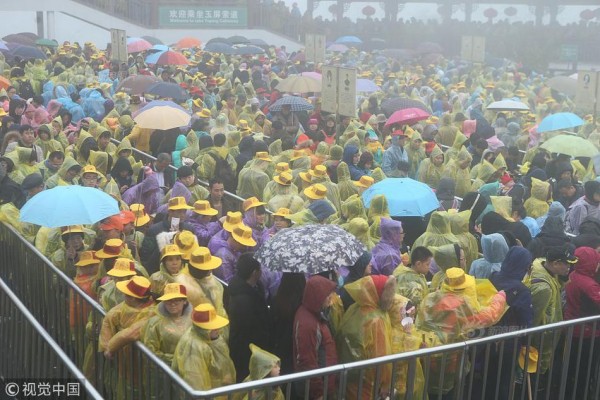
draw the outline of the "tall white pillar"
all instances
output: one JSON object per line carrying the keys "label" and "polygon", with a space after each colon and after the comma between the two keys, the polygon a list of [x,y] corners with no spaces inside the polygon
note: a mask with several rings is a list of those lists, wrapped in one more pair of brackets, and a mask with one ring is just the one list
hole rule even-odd
{"label": "tall white pillar", "polygon": [[53,11],[48,11],[46,12],[47,26],[47,31],[46,38],[49,39],[55,39],[55,12]]}

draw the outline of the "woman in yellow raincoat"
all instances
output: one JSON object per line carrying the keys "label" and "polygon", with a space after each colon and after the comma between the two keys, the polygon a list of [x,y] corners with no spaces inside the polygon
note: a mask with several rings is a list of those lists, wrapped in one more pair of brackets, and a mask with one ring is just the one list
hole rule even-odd
{"label": "woman in yellow raincoat", "polygon": [[[491,182],[497,178],[497,170],[492,164],[487,161],[483,160],[478,166],[479,166],[476,177],[471,186],[471,191],[477,191],[484,185]],[[471,169],[471,175],[474,173]]]}
{"label": "woman in yellow raincoat", "polygon": [[380,227],[382,217],[390,218],[390,215],[387,200],[384,195],[377,195],[372,198],[368,211],[368,215],[369,231],[370,236],[375,243],[378,243],[381,238],[381,234]]}
{"label": "woman in yellow raincoat", "polygon": [[348,165],[344,162],[340,162],[337,166],[337,175],[338,183],[337,183],[339,194],[340,201],[343,203],[350,197],[353,195],[358,194],[358,190],[356,186],[352,182],[350,173]]}
{"label": "woman in yellow raincoat", "polygon": [[450,178],[454,180],[455,184],[455,196],[462,198],[470,191],[471,187],[470,169],[469,169],[472,159],[471,155],[466,148],[463,147],[456,155],[456,157],[450,160],[446,165],[442,173],[442,178]]}
{"label": "woman in yellow raincoat", "polygon": [[35,153],[36,153],[34,149],[23,147],[17,147],[13,152],[6,154],[14,163],[14,171],[9,175],[16,183],[21,184],[24,179],[29,175],[35,173],[39,173],[39,167],[38,169]]}
{"label": "woman in yellow raincoat", "polygon": [[535,219],[547,214],[549,209],[549,204],[552,200],[551,186],[549,182],[543,181],[533,177],[531,179],[531,196],[525,201],[524,206],[528,216]]}
{"label": "woman in yellow raincoat", "polygon": [[269,161],[263,160],[253,163],[252,167],[244,168],[239,173],[238,178],[237,195],[243,198],[257,197],[258,199],[262,201],[264,190],[268,183],[271,179],[266,172],[266,170],[271,163],[269,157]]}
{"label": "woman in yellow raincoat", "polygon": [[151,286],[151,291],[155,297],[162,296],[165,285],[176,282],[178,274],[181,274],[183,267],[182,253],[177,245],[173,244],[170,244],[165,246],[162,251],[161,258],[160,270],[154,273],[150,276]]}
{"label": "woman in yellow raincoat", "polygon": [[413,247],[424,246],[424,247],[439,246],[446,244],[450,244],[459,243],[458,239],[451,231],[450,218],[448,212],[444,211],[435,211],[431,216],[425,232],[418,238],[414,242]]}
{"label": "woman in yellow raincoat", "polygon": [[350,220],[345,229],[350,233],[356,237],[365,247],[370,252],[375,245],[371,238],[369,234],[369,226],[365,218],[358,217]]}
{"label": "woman in yellow raincoat", "polygon": [[471,215],[471,210],[465,210],[465,211],[453,213],[449,213],[452,234],[456,236],[459,244],[464,253],[465,263],[465,270],[468,272],[473,261],[479,258],[477,238],[469,231],[469,223]]}
{"label": "woman in yellow raincoat", "polygon": [[75,177],[78,175],[82,168],[80,164],[74,159],[70,157],[66,157],[62,165],[59,169],[57,173],[51,177],[46,181],[46,187],[50,189],[57,186],[64,186],[71,185],[75,184]]}
{"label": "woman in yellow raincoat", "polygon": [[[355,303],[350,306],[343,316],[340,328],[336,338],[339,359],[340,363],[346,363],[390,355],[392,332],[388,311],[392,304],[396,288],[396,278],[379,275],[370,275],[362,278],[345,286],[344,287]],[[392,366],[386,363],[379,368],[379,382],[375,382],[376,378],[376,372],[375,368],[366,371],[362,377],[362,383],[357,372],[349,372],[346,396],[347,399],[361,399],[384,398],[388,395],[393,395],[390,391]],[[379,387],[379,393],[374,393],[375,386]],[[358,392],[360,385],[363,392]]]}
{"label": "woman in yellow raincoat", "polygon": [[63,126],[62,117],[58,116],[52,120],[51,125],[52,126],[51,133],[52,137],[60,142],[63,148],[66,149],[69,145],[69,143],[66,135],[63,131],[64,127]]}
{"label": "woman in yellow raincoat", "polygon": [[455,139],[451,147],[445,151],[445,162],[447,163],[457,158],[458,155],[462,149],[467,149],[464,147],[465,141],[466,143],[468,139],[464,134],[459,131],[456,135]]}
{"label": "woman in yellow raincoat", "polygon": [[199,146],[199,140],[197,135],[194,130],[190,130],[186,136],[186,141],[187,145],[181,152],[181,158],[188,158],[194,161],[198,155],[200,151]]}
{"label": "woman in yellow raincoat", "polygon": [[[469,331],[490,326],[498,322],[505,309],[506,299],[504,292],[499,292],[492,296],[487,306],[482,305],[477,297],[475,278],[466,274],[462,268],[449,268],[441,290],[432,292],[425,297],[419,308],[415,327],[421,331],[434,333],[441,344],[449,344],[465,340]],[[432,357],[430,364],[429,384],[428,389],[429,394],[435,396],[448,394],[453,390],[456,376],[458,371],[460,352],[453,352],[443,355],[446,359],[445,365],[441,365],[443,360],[441,356]],[[440,380],[443,373],[443,381]]]}
{"label": "woman in yellow raincoat", "polygon": [[171,367],[177,373],[195,389],[200,390],[207,390],[236,383],[236,374],[233,362],[230,358],[228,344],[220,331],[229,324],[229,320],[216,314],[215,308],[211,304],[203,303],[193,309],[191,318],[193,324],[183,335],[180,339],[175,350]]}
{"label": "woman in yellow raincoat", "polygon": [[304,207],[304,200],[297,193],[297,188],[292,182],[292,177],[291,173],[285,171],[275,176],[271,182],[265,187],[263,200],[267,203],[267,208],[272,211],[276,211],[281,208],[287,208],[293,213],[301,211]]}
{"label": "woman in yellow raincoat", "polygon": [[[280,375],[280,360],[277,356],[262,349],[254,344],[250,344],[251,355],[249,363],[249,376],[245,378],[243,382],[257,381],[271,377],[276,377]],[[279,385],[269,389],[260,389],[252,390],[250,396],[245,392],[240,392],[238,396],[234,396],[234,400],[284,400],[285,398]],[[271,393],[267,393],[270,389]]]}
{"label": "woman in yellow raincoat", "polygon": [[130,344],[141,337],[141,331],[147,320],[155,314],[155,307],[150,295],[150,281],[143,277],[134,276],[131,280],[116,282],[117,289],[125,295],[125,300],[110,310],[103,320],[99,338],[99,351],[103,352],[109,363],[117,356],[112,366],[112,373],[105,377],[105,383],[115,391],[116,398],[124,399],[133,398],[139,398],[140,393],[133,393],[133,397],[128,389],[129,383],[139,378],[137,372],[139,367],[130,354]]}
{"label": "woman in yellow raincoat", "polygon": [[417,131],[411,129],[412,135],[409,140],[408,146],[406,146],[406,151],[408,155],[409,169],[409,177],[414,178],[417,174],[417,172],[422,161],[426,159],[427,157],[425,150],[423,146],[423,140],[421,134]]}
{"label": "woman in yellow raincoat", "polygon": [[429,158],[425,159],[420,163],[416,178],[419,181],[428,185],[433,189],[437,188],[439,181],[440,181],[444,166],[444,154],[438,146],[434,146]]}

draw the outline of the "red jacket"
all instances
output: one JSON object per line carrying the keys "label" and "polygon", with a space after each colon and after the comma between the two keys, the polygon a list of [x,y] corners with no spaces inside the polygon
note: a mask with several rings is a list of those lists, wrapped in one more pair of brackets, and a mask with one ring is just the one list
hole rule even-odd
{"label": "red jacket", "polygon": [[[581,247],[574,252],[578,260],[574,270],[570,275],[569,280],[565,287],[566,297],[566,305],[564,313],[564,319],[569,320],[596,315],[600,314],[600,285],[594,278],[597,267],[600,261],[600,256],[595,249],[587,247]],[[587,324],[584,328],[584,337],[591,337],[593,328],[593,324]],[[580,336],[580,327],[576,327],[574,331],[575,336]],[[596,337],[600,336],[600,329],[596,328]]]}
{"label": "red jacket", "polygon": [[[293,346],[294,372],[308,371],[319,368],[336,365],[338,361],[336,344],[327,324],[321,315],[321,309],[324,302],[330,294],[335,290],[336,284],[330,280],[320,276],[313,276],[307,281],[301,305],[295,315],[293,330]],[[323,396],[324,385],[322,378],[313,378],[310,382],[309,400]],[[335,376],[328,377],[328,393],[333,395],[335,387]],[[305,385],[298,385],[302,390]]]}

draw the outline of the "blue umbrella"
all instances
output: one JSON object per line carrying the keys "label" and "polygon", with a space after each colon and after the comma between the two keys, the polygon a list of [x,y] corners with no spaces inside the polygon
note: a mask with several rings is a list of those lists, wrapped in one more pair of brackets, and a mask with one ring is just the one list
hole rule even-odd
{"label": "blue umbrella", "polygon": [[148,50],[148,52],[153,53],[158,52],[162,52],[170,50],[169,46],[162,44],[154,44],[151,49]]}
{"label": "blue umbrella", "polygon": [[355,36],[343,36],[336,39],[335,43],[350,44],[361,44],[362,42],[362,40]]}
{"label": "blue umbrella", "polygon": [[368,208],[373,197],[380,194],[386,197],[391,216],[401,217],[418,216],[423,216],[436,209],[439,208],[439,202],[433,190],[427,185],[418,181],[408,178],[386,178],[367,189],[362,195],[364,205]]}
{"label": "blue umbrella", "polygon": [[60,186],[40,192],[28,201],[21,210],[20,216],[21,221],[52,228],[72,225],[93,224],[107,217],[118,214],[120,211],[116,200],[101,190],[77,185]]}
{"label": "blue umbrella", "polygon": [[580,126],[584,124],[584,121],[580,117],[575,114],[567,112],[563,112],[550,115],[543,119],[539,125],[538,124],[537,132],[541,133],[544,132],[554,131],[567,129]]}
{"label": "blue umbrella", "polygon": [[0,40],[0,50],[8,50],[10,49],[6,46],[5,42],[4,42]]}
{"label": "blue umbrella", "polygon": [[207,44],[204,48],[204,51],[212,53],[216,53],[233,54],[235,53],[235,49],[232,46],[227,43],[219,42],[212,42]]}
{"label": "blue umbrella", "polygon": [[26,46],[20,46],[11,50],[11,54],[16,57],[18,56],[24,59],[39,59],[44,60],[47,58],[45,53],[36,47]]}
{"label": "blue umbrella", "polygon": [[293,112],[306,111],[312,110],[314,108],[309,102],[304,99],[300,97],[294,96],[285,96],[278,100],[272,105],[269,108],[270,111],[281,111],[283,105],[290,105]]}
{"label": "blue umbrella", "polygon": [[370,93],[375,92],[380,90],[380,87],[377,85],[372,81],[368,79],[364,79],[360,78],[362,79],[357,79],[356,90],[357,92]]}
{"label": "blue umbrella", "polygon": [[189,97],[186,91],[176,83],[164,82],[157,82],[147,88],[145,93],[150,94],[156,95],[165,98],[170,98],[180,100],[184,100]]}

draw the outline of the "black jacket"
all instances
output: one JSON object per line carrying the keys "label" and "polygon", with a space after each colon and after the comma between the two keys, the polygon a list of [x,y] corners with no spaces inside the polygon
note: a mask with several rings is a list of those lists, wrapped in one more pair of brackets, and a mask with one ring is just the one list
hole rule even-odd
{"label": "black jacket", "polygon": [[5,176],[0,182],[0,205],[7,203],[13,203],[17,208],[21,208],[25,202],[25,196],[19,184],[7,176]]}
{"label": "black jacket", "polygon": [[251,354],[248,344],[252,343],[264,349],[269,345],[269,334],[270,320],[268,307],[265,298],[264,291],[260,283],[256,287],[252,287],[236,274],[229,284],[229,303],[228,312],[230,323],[230,332],[229,345],[231,358],[234,363],[238,382],[243,381],[249,374],[249,362]]}
{"label": "black jacket", "polygon": [[[156,239],[157,235],[163,232],[168,232],[171,228],[167,217],[162,221],[153,224],[147,232],[141,246],[140,253],[140,259],[142,264],[150,275],[155,272],[159,271],[160,267],[160,250]],[[186,230],[193,232],[193,227],[186,222],[181,221],[179,227],[179,231]]]}

